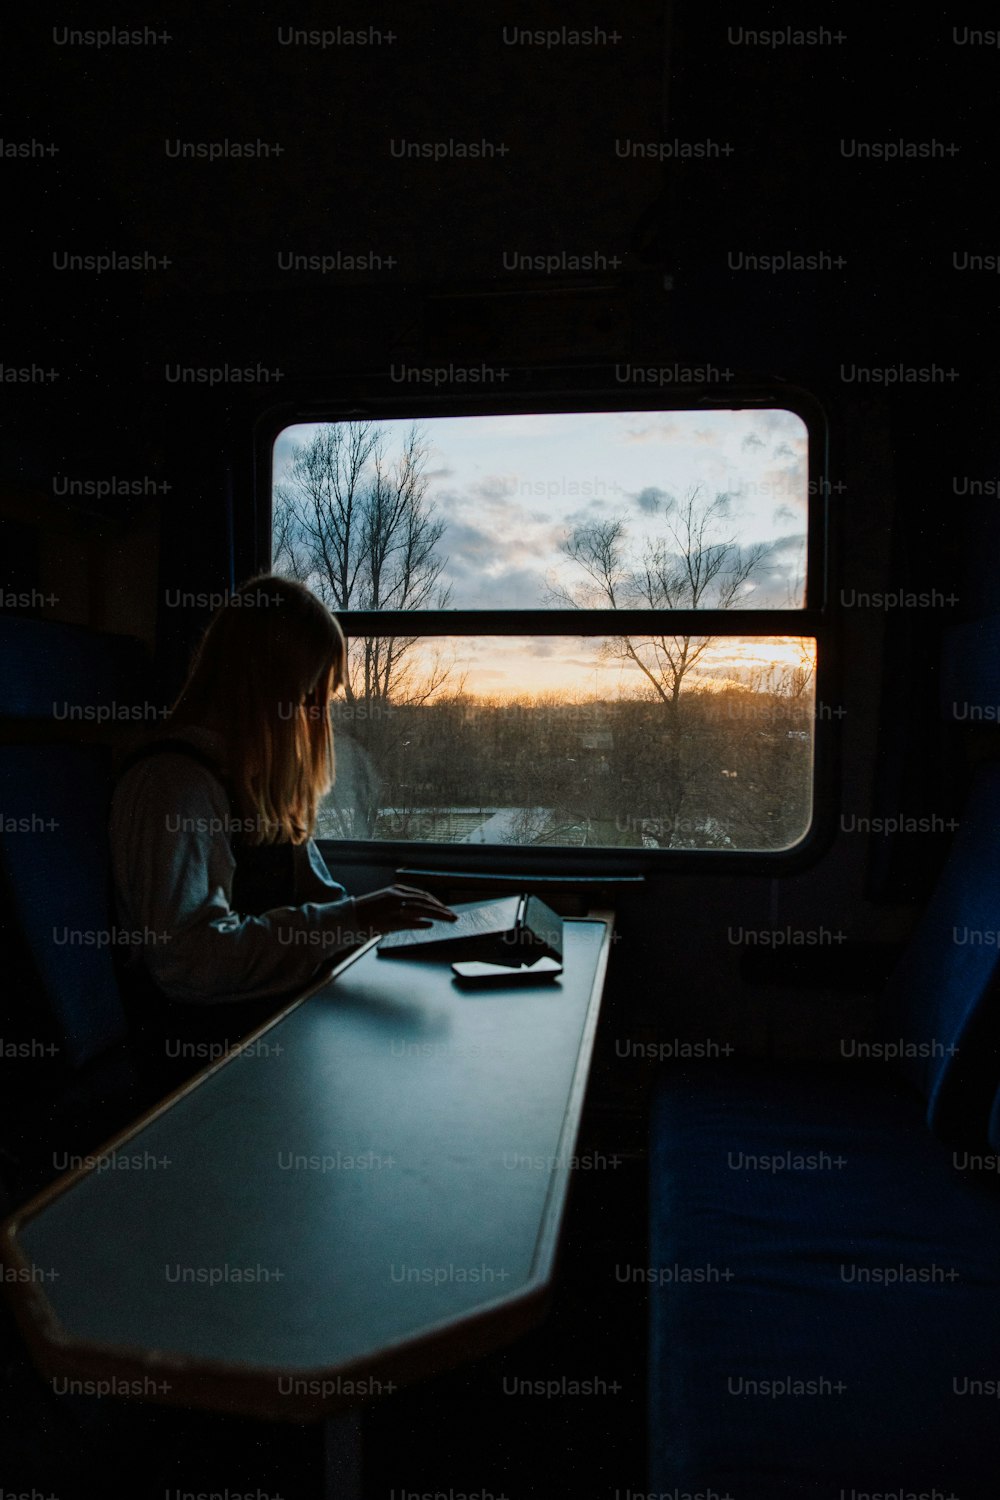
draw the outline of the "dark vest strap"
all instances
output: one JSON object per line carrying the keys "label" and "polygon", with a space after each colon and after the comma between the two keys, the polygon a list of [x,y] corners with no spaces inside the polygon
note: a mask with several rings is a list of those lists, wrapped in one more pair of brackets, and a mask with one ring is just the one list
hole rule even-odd
{"label": "dark vest strap", "polygon": [[128,752],[114,773],[116,784],[131,767],[143,760],[162,753],[174,753],[184,755],[205,767],[223,784],[232,803],[232,792],[229,778],[216,758],[189,741],[180,737],[164,737],[145,741]]}

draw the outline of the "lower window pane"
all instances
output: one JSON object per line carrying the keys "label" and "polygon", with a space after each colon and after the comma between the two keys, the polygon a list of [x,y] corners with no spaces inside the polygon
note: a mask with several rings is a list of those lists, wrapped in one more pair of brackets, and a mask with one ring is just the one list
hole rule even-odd
{"label": "lower window pane", "polygon": [[787,848],[802,840],[811,822],[814,725],[826,712],[815,699],[815,640],[798,638],[648,637],[601,641],[589,637],[485,637],[422,640],[376,637],[351,641],[351,685],[332,708],[337,769],[336,783],[320,811],[318,838],[544,847],[773,851]]}

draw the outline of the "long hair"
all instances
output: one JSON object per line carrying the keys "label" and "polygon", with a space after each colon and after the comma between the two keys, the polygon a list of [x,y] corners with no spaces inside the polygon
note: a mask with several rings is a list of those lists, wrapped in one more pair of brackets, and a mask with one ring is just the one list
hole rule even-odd
{"label": "long hair", "polygon": [[346,644],[339,622],[303,583],[266,573],[248,580],[217,610],[196,650],[188,677],[168,716],[168,728],[207,722],[219,728],[226,742],[226,764],[246,839],[251,843],[302,843],[313,833],[318,805],[333,783],[335,768],[329,701],[346,677]]}

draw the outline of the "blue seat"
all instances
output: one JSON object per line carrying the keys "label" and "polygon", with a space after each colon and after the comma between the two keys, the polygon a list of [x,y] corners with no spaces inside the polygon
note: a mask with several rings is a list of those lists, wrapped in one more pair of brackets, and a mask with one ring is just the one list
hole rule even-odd
{"label": "blue seat", "polygon": [[[1000,1383],[1000,1189],[993,1167],[1000,1142],[1000,766],[988,765],[978,775],[937,889],[884,997],[880,1061],[794,1067],[763,1063],[671,1070],[661,1081],[653,1107],[651,1155],[651,1489],[658,1493],[713,1492],[742,1500],[903,1492],[994,1498],[1000,1489],[1000,1432],[995,1403]],[[709,1264],[720,1268],[717,1281],[682,1274]]]}
{"label": "blue seat", "polygon": [[887,1043],[905,1041],[898,1065],[926,1099],[925,1115],[928,1126],[946,1140],[982,1146],[1000,1072],[1000,1000],[997,990],[1000,973],[1000,947],[995,940],[1000,923],[1000,763],[981,766],[966,804],[946,863],[915,934],[891,976],[882,1005],[882,1028]]}
{"label": "blue seat", "polygon": [[[0,615],[0,720],[50,720],[71,737],[74,724],[114,723],[113,709],[143,702],[150,679],[148,657],[143,643],[132,637],[105,634],[72,624],[13,615]],[[70,717],[77,708],[89,711],[87,719]]]}
{"label": "blue seat", "polygon": [[[146,1097],[128,1045],[127,1024],[115,976],[109,892],[107,817],[113,754],[109,725],[116,723],[115,706],[142,702],[150,681],[141,643],[59,623],[14,617],[0,620],[0,942],[7,994],[4,1022],[4,1086],[0,1108],[0,1188],[9,1203],[20,1201],[58,1173],[63,1153],[83,1154],[133,1118]],[[92,711],[86,719],[70,713],[77,706]]]}
{"label": "blue seat", "polygon": [[654,1493],[716,1493],[746,1500],[900,1492],[996,1497],[1000,1472],[1000,1428],[995,1407],[1000,1355],[1000,1190],[996,1177],[972,1170],[976,1155],[944,1145],[924,1127],[922,1097],[880,1064],[778,1067],[764,1064],[677,1073],[659,1090],[653,1117],[651,1267],[663,1284],[651,1286],[651,1488]]}
{"label": "blue seat", "polygon": [[123,1039],[127,1029],[113,969],[108,904],[107,810],[111,769],[111,750],[102,745],[0,745],[0,862],[6,887],[4,921],[13,923],[26,942],[39,984],[34,994],[16,994],[10,998],[28,1034],[42,1021],[45,1034],[55,1036],[69,1068],[78,1068]]}

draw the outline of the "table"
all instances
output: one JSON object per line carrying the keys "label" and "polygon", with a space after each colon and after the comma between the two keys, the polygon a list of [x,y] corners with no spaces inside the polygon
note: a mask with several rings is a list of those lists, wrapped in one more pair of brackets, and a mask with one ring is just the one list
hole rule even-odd
{"label": "table", "polygon": [[[563,974],[556,982],[475,992],[457,987],[447,962],[379,957],[372,942],[353,954],[319,988],[305,995],[7,1220],[0,1231],[6,1288],[38,1369],[83,1390],[296,1421],[332,1417],[409,1381],[495,1348],[533,1325],[544,1311],[572,1166],[612,934],[612,913],[565,920]],[[349,1418],[328,1425],[328,1452],[341,1494],[357,1483],[357,1422]]]}

